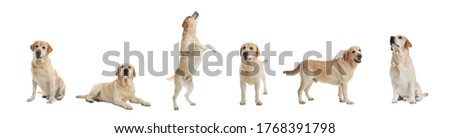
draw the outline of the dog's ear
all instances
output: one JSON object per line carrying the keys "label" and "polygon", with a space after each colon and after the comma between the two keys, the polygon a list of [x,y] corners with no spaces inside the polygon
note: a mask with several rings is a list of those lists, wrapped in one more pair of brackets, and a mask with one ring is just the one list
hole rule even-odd
{"label": "dog's ear", "polygon": [[51,53],[53,50],[50,44],[48,43],[46,43],[48,47],[47,48],[47,54]]}
{"label": "dog's ear", "polygon": [[258,46],[256,46],[256,55],[258,58],[261,54],[261,53]]}
{"label": "dog's ear", "polygon": [[187,21],[186,22],[187,18],[186,18],[183,22],[182,26],[184,29],[188,28],[189,25]]}
{"label": "dog's ear", "polygon": [[30,48],[33,52],[34,48],[36,42],[32,43],[30,46]]}
{"label": "dog's ear", "polygon": [[344,60],[347,61],[348,61],[350,57],[349,58],[350,50],[347,50],[343,55]]}
{"label": "dog's ear", "polygon": [[134,67],[132,65],[133,73],[133,78],[137,77],[136,76],[136,72]]}
{"label": "dog's ear", "polygon": [[116,75],[119,79],[121,77],[119,76],[121,71],[120,70],[120,69],[122,65],[119,65],[117,68],[115,76]]}
{"label": "dog's ear", "polygon": [[405,40],[405,47],[410,48],[412,47],[412,45],[408,39],[406,38],[405,37],[406,42]]}
{"label": "dog's ear", "polygon": [[240,47],[239,54],[241,56],[242,56],[243,48],[245,44],[244,44]]}

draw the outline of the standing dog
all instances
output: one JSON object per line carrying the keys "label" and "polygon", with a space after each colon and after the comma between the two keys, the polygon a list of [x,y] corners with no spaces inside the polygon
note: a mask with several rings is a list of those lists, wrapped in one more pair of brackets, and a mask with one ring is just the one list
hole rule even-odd
{"label": "standing dog", "polygon": [[321,82],[339,86],[339,91],[338,96],[340,102],[346,102],[347,104],[351,104],[355,103],[348,99],[347,92],[347,87],[348,83],[352,78],[355,70],[358,64],[361,63],[362,55],[360,47],[356,46],[352,46],[344,53],[343,57],[336,59],[328,61],[306,60],[299,64],[294,70],[282,72],[288,75],[294,75],[300,73],[301,79],[301,84],[298,90],[298,96],[300,104],[305,104],[305,101],[302,100],[302,92],[304,91],[309,101],[315,100],[309,94],[309,90],[313,83],[319,81]]}
{"label": "standing dog", "polygon": [[245,106],[246,102],[246,84],[253,85],[254,85],[255,89],[255,99],[256,105],[262,105],[262,103],[259,98],[260,79],[261,80],[262,80],[264,86],[264,90],[263,94],[267,94],[266,82],[265,75],[264,66],[268,61],[266,60],[261,62],[258,58],[261,54],[259,49],[257,45],[253,43],[246,43],[241,46],[240,51],[241,60],[242,62],[240,66],[240,79],[241,95],[241,99],[240,104]]}
{"label": "standing dog", "polygon": [[409,54],[409,50],[412,46],[409,40],[403,36],[399,35],[390,37],[390,42],[392,54],[390,73],[391,81],[393,89],[393,96],[392,103],[397,103],[398,100],[402,100],[407,101],[411,104],[415,104],[417,102],[421,100],[429,94],[427,93],[422,93],[421,88],[416,80],[415,71],[411,58]]}
{"label": "standing dog", "polygon": [[85,95],[79,95],[75,98],[85,98],[86,102],[92,103],[95,101],[99,101],[108,102],[123,108],[127,110],[132,110],[132,106],[126,103],[128,100],[132,103],[140,104],[144,106],[150,106],[150,103],[143,100],[135,96],[135,89],[133,81],[134,77],[136,76],[135,69],[131,64],[121,64],[117,69],[116,73],[117,79],[110,83],[100,83],[93,86],[89,94]]}
{"label": "standing dog", "polygon": [[204,45],[201,44],[196,35],[197,21],[198,23],[199,15],[196,11],[191,16],[187,16],[184,20],[182,25],[183,29],[180,51],[181,56],[179,65],[173,77],[169,78],[169,80],[174,80],[174,84],[175,86],[174,91],[173,102],[174,110],[180,110],[176,102],[177,97],[184,86],[187,91],[185,95],[186,99],[192,106],[196,104],[190,100],[189,95],[192,93],[194,85],[192,81],[193,77],[192,75],[197,69],[202,61],[203,55],[206,50],[210,49],[216,53],[216,49],[210,44]]}
{"label": "standing dog", "polygon": [[31,103],[35,98],[37,86],[39,86],[43,93],[43,98],[47,98],[47,103],[51,104],[57,100],[62,100],[65,94],[66,87],[62,79],[57,72],[53,67],[50,60],[49,55],[53,50],[49,43],[39,40],[33,43],[30,48],[33,53],[33,59],[31,63],[32,81],[32,93],[31,97],[26,100]]}

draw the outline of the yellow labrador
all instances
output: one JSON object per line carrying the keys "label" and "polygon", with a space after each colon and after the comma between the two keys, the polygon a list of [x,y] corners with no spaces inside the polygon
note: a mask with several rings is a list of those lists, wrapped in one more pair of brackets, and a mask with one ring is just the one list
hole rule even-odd
{"label": "yellow labrador", "polygon": [[240,66],[240,79],[241,95],[241,99],[240,104],[245,106],[246,102],[246,86],[247,84],[252,85],[254,85],[255,89],[255,99],[256,105],[262,105],[262,103],[259,97],[260,80],[262,80],[264,86],[264,90],[263,94],[267,94],[266,82],[265,75],[264,66],[268,61],[266,60],[261,62],[258,58],[261,54],[259,49],[257,45],[253,43],[246,43],[241,46],[240,51],[241,60],[242,62]]}
{"label": "yellow labrador", "polygon": [[309,90],[313,83],[318,81],[321,82],[339,86],[339,91],[338,96],[340,102],[346,102],[347,104],[351,104],[355,103],[348,99],[347,92],[347,87],[348,83],[352,78],[355,70],[358,64],[361,63],[362,55],[360,47],[356,46],[352,46],[340,58],[328,61],[306,60],[299,64],[294,70],[282,72],[288,75],[294,75],[300,73],[301,79],[301,84],[298,90],[298,96],[300,104],[305,104],[306,102],[302,100],[302,92],[304,91],[309,101],[315,100],[309,95]]}
{"label": "yellow labrador", "polygon": [[413,65],[412,60],[409,54],[409,50],[412,46],[409,40],[405,37],[401,35],[396,36],[391,36],[390,41],[392,53],[391,65],[390,70],[391,81],[393,89],[393,96],[392,103],[397,103],[398,100],[403,100],[409,102],[410,104],[414,104],[419,101],[423,99],[424,97],[428,96],[428,93],[423,93],[419,84],[416,79],[414,66]]}
{"label": "yellow labrador", "polygon": [[85,95],[79,95],[75,98],[85,98],[86,101],[92,103],[95,101],[99,101],[108,102],[113,104],[124,108],[128,110],[132,110],[132,106],[126,103],[126,101],[130,101],[132,103],[140,104],[144,106],[150,106],[150,103],[143,100],[135,96],[135,89],[133,81],[133,78],[136,76],[135,69],[131,64],[123,64],[118,67],[116,73],[117,79],[110,83],[100,83],[93,86],[89,94]]}
{"label": "yellow labrador", "polygon": [[[199,66],[202,61],[204,52],[209,49],[210,49],[216,53],[216,49],[210,44],[204,45],[201,44],[196,35],[197,21],[198,23],[199,16],[198,12],[194,12],[191,16],[187,16],[184,20],[182,25],[183,29],[180,51],[181,54],[180,61],[178,68],[175,73],[175,75],[168,80],[174,80],[174,84],[175,86],[174,91],[173,102],[174,110],[179,110],[176,100],[182,88],[185,87],[187,91],[185,95],[186,100],[188,101],[190,105],[195,105],[195,103],[191,101],[189,97],[193,90],[194,85],[192,80],[193,78],[192,74]],[[194,58],[193,59],[188,58]]]}
{"label": "yellow labrador", "polygon": [[38,40],[33,43],[30,48],[33,53],[33,59],[31,64],[32,80],[32,93],[31,97],[26,100],[31,103],[35,98],[37,86],[41,88],[43,96],[42,97],[47,99],[47,103],[51,104],[57,100],[62,100],[65,94],[66,87],[62,79],[57,72],[53,67],[50,60],[49,55],[53,50],[49,43],[45,41]]}

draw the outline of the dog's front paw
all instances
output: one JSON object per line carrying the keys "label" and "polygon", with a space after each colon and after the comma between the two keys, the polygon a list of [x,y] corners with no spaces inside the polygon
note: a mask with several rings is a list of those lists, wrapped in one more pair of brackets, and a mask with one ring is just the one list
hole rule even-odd
{"label": "dog's front paw", "polygon": [[299,101],[300,104],[305,104],[307,102],[300,100],[302,101]]}
{"label": "dog's front paw", "polygon": [[27,101],[27,102],[31,102],[36,98],[34,97],[30,97],[32,98],[28,98]]}
{"label": "dog's front paw", "polygon": [[260,101],[256,101],[256,105],[261,106],[263,103]]}
{"label": "dog's front paw", "polygon": [[264,91],[263,94],[266,95],[269,93],[266,91]]}
{"label": "dog's front paw", "polygon": [[143,106],[150,106],[152,105],[148,102],[145,101],[140,104]]}
{"label": "dog's front paw", "polygon": [[412,104],[416,104],[416,101],[414,100],[410,100],[409,103]]}
{"label": "dog's front paw", "polygon": [[175,111],[179,110],[179,107],[177,106],[175,107],[174,108]]}
{"label": "dog's front paw", "polygon": [[123,108],[127,110],[132,110],[133,109],[131,105],[127,104],[123,105]]}
{"label": "dog's front paw", "polygon": [[91,103],[95,102],[93,101],[95,100],[89,97],[86,97],[85,101],[86,99],[86,102]]}
{"label": "dog's front paw", "polygon": [[397,102],[397,100],[392,100],[392,104],[396,104]]}
{"label": "dog's front paw", "polygon": [[55,99],[53,98],[51,98],[47,100],[47,104],[53,104],[55,101]]}
{"label": "dog's front paw", "polygon": [[349,105],[353,105],[355,103],[351,101],[347,101],[346,104]]}
{"label": "dog's front paw", "polygon": [[308,98],[309,101],[313,101],[315,99],[311,97],[312,98]]}
{"label": "dog's front paw", "polygon": [[246,102],[245,101],[241,101],[240,104],[241,105],[246,105]]}

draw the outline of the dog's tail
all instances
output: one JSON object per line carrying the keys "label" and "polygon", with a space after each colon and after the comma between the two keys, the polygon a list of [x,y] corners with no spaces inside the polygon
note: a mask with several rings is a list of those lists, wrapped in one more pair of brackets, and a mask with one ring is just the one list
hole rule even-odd
{"label": "dog's tail", "polygon": [[86,95],[77,95],[76,98],[86,98],[88,96]]}
{"label": "dog's tail", "polygon": [[283,71],[283,73],[290,76],[298,74],[301,70],[301,67],[302,63],[301,63],[299,64],[298,64],[294,70],[289,70]]}
{"label": "dog's tail", "polygon": [[173,77],[167,78],[167,81],[173,81],[175,77],[175,75],[171,76]]}
{"label": "dog's tail", "polygon": [[266,65],[269,61],[266,59],[261,63],[264,65]]}
{"label": "dog's tail", "polygon": [[425,92],[426,93],[422,93],[423,98],[424,97],[427,97],[429,94]]}

